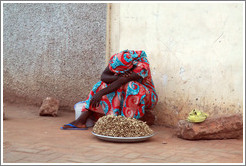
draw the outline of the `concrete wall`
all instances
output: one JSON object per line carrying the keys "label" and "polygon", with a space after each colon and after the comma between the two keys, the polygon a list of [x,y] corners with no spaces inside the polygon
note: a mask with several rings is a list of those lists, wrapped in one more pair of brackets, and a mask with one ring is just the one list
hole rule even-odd
{"label": "concrete wall", "polygon": [[85,99],[93,85],[99,80],[101,74],[105,67],[106,41],[106,28],[107,4],[87,4],[83,3],[79,4],[13,4],[3,3],[3,53],[4,101],[18,102],[23,101],[27,103],[40,104],[45,97],[52,96],[60,100],[61,106],[67,106],[72,107],[77,102]]}
{"label": "concrete wall", "polygon": [[156,124],[171,126],[176,126],[179,119],[185,119],[190,111],[195,108],[200,109],[207,113],[211,116],[243,112],[243,71],[244,53],[243,32],[244,28],[243,19],[243,4],[235,3],[183,3],[151,3],[137,4],[131,3],[111,4],[109,40],[109,52],[108,56],[125,49],[145,50],[149,58],[153,78],[159,97],[159,102],[154,111],[157,118]]}

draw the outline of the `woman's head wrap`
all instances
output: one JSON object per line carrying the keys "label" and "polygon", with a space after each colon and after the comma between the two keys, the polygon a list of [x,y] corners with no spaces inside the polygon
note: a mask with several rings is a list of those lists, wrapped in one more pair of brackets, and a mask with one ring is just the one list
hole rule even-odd
{"label": "woman's head wrap", "polygon": [[144,57],[148,57],[147,56],[145,52],[146,51],[137,51],[130,50],[126,50],[122,51],[113,55],[110,59],[109,62],[109,68],[112,72],[117,73],[123,73],[133,68],[134,65],[136,65],[138,60]]}
{"label": "woman's head wrap", "polygon": [[127,50],[125,50],[115,54],[110,58],[109,63],[109,69],[115,73],[123,73],[129,70],[133,67],[133,58],[129,51]]}

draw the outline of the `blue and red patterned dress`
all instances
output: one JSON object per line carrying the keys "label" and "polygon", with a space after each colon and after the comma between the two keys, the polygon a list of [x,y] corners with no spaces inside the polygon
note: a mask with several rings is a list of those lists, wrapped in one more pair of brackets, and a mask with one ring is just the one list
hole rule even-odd
{"label": "blue and red patterned dress", "polygon": [[158,98],[151,75],[149,64],[145,51],[125,50],[121,52],[113,55],[110,59],[109,64],[109,68],[112,72],[117,73],[123,73],[133,68],[134,66],[133,72],[137,73],[142,78],[137,81],[133,81],[129,82],[122,86],[116,91],[103,96],[100,102],[99,107],[95,108],[90,107],[90,101],[93,95],[102,89],[109,85],[102,81],[97,82],[93,87],[86,100],[76,104],[82,104],[82,112],[88,109],[93,111],[107,115],[121,115],[126,117],[130,117],[138,119],[145,114],[145,109],[151,109],[157,104]]}

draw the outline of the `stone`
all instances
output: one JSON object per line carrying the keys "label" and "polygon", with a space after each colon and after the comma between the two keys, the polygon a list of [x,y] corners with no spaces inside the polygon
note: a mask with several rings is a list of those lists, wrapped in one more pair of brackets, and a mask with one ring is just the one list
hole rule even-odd
{"label": "stone", "polygon": [[59,100],[56,99],[51,97],[48,97],[44,99],[42,104],[39,110],[39,115],[41,116],[45,116],[49,115],[55,117],[57,116],[59,107]]}
{"label": "stone", "polygon": [[150,125],[154,125],[155,121],[155,116],[151,111],[147,110],[146,109],[145,114],[142,118],[139,119],[147,123],[147,125],[152,126]]}
{"label": "stone", "polygon": [[162,144],[167,144],[167,142],[165,141],[163,141]]}
{"label": "stone", "polygon": [[217,117],[211,117],[207,118],[204,122],[198,123],[191,123],[186,120],[180,120],[178,123],[176,133],[179,138],[181,138],[191,140],[199,140],[204,139],[208,140],[213,139],[229,139],[238,138],[242,136],[243,134],[243,118],[241,114],[234,114],[232,115],[223,116]]}

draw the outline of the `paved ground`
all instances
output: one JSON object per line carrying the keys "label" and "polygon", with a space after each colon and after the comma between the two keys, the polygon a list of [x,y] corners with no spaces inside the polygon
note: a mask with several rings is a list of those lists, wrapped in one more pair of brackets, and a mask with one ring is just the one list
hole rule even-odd
{"label": "paved ground", "polygon": [[84,131],[65,131],[58,129],[64,124],[74,119],[74,113],[66,112],[60,112],[59,117],[42,117],[38,116],[38,107],[17,105],[6,105],[8,119],[3,122],[4,126],[3,135],[3,162],[6,163],[243,163],[243,139],[217,140],[190,141],[177,138],[173,129],[157,126],[150,126],[158,134],[147,141],[138,143],[116,143],[101,141],[91,134],[91,129]]}

